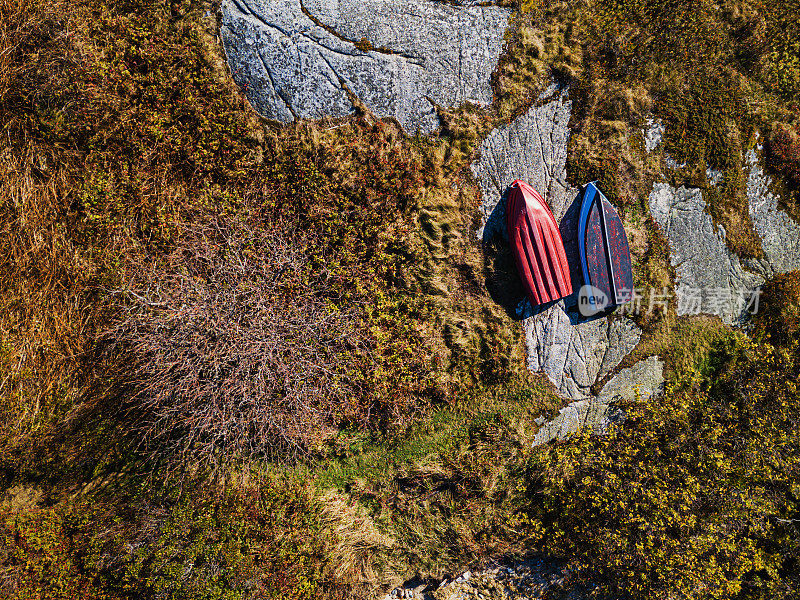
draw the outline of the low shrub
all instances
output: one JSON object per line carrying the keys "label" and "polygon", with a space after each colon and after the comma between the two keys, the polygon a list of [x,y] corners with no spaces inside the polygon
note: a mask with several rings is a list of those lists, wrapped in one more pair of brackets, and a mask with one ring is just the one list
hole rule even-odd
{"label": "low shrub", "polygon": [[756,334],[762,336],[774,344],[784,346],[790,344],[797,339],[800,331],[800,271],[794,271],[789,273],[777,275],[766,283],[763,287],[758,311],[754,317],[756,328]]}
{"label": "low shrub", "polygon": [[373,342],[369,327],[357,307],[339,307],[331,298],[333,273],[310,262],[299,239],[288,240],[286,232],[237,218],[217,217],[201,226],[184,231],[174,252],[164,260],[138,265],[139,272],[132,272],[128,289],[117,290],[130,298],[126,315],[108,332],[109,352],[125,367],[133,395],[129,403],[149,452],[158,454],[168,450],[215,462],[222,456],[248,455],[274,458],[306,452],[323,442],[336,424],[346,421],[364,425],[368,420],[368,391],[359,388],[359,370],[364,368]]}
{"label": "low shrub", "polygon": [[613,593],[635,598],[672,597],[693,598],[784,597],[789,590],[797,590],[796,566],[799,535],[795,522],[800,506],[797,483],[800,472],[800,438],[795,422],[800,400],[796,382],[800,366],[798,345],[790,352],[752,343],[737,333],[717,344],[714,372],[687,377],[681,389],[672,388],[658,401],[628,408],[626,423],[604,436],[584,435],[569,441],[552,444],[534,453],[528,466],[528,507],[525,513],[532,530],[541,532],[538,548],[573,561],[574,566],[588,570]]}
{"label": "low shrub", "polygon": [[19,512],[0,510],[0,562],[4,575],[0,588],[6,598],[17,600],[40,598],[67,600],[177,599],[182,598],[241,600],[246,599],[303,600],[337,589],[334,569],[327,559],[338,537],[323,516],[322,503],[309,488],[290,480],[240,484],[236,490],[215,490],[205,487],[188,486],[182,494],[155,492],[149,483],[136,493],[128,496],[123,506],[99,497],[67,498],[49,505],[34,506]]}

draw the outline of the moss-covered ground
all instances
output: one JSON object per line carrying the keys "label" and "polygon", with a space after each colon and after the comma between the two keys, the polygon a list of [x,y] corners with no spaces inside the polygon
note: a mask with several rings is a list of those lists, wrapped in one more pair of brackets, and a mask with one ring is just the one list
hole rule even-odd
{"label": "moss-covered ground", "polygon": [[[770,282],[751,338],[710,318],[680,319],[673,313],[636,317],[646,334],[625,364],[657,352],[666,361],[667,393],[652,405],[628,406],[625,424],[603,437],[585,435],[532,450],[537,418],[552,416],[563,404],[543,376],[526,372],[520,329],[490,297],[486,280],[492,258],[472,242],[478,191],[467,166],[490,129],[522,113],[552,76],[569,82],[573,106],[567,177],[576,184],[595,179],[618,207],[631,234],[636,284],[659,289],[673,285],[665,243],[647,214],[647,194],[667,155],[686,166],[669,173],[674,183],[704,187],[713,218],[727,228],[730,247],[746,257],[760,254],[742,193],[742,154],[763,134],[767,164],[788,211],[798,215],[797,2],[618,1],[612,2],[524,2],[516,8],[504,58],[492,80],[496,100],[485,110],[468,105],[442,114],[441,134],[416,139],[363,110],[349,118],[277,127],[255,114],[232,83],[215,36],[214,4],[191,1],[0,0],[0,478],[0,594],[10,598],[366,598],[412,575],[432,576],[495,559],[542,552],[571,561],[575,575],[600,583],[599,593],[640,598],[777,598],[799,593],[800,463],[796,273]],[[641,129],[650,114],[663,120],[667,134],[656,153],[644,153]],[[221,331],[257,330],[266,352],[253,354]],[[313,336],[298,335],[298,313],[316,323]],[[705,178],[708,167],[725,173],[716,189]]]}

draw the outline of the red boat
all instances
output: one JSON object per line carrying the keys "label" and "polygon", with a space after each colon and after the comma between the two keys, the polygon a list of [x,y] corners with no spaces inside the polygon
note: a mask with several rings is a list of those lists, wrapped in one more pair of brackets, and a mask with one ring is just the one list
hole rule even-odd
{"label": "red boat", "polygon": [[515,180],[511,186],[507,202],[507,224],[510,243],[522,281],[531,304],[535,306],[557,300],[571,294],[572,288],[569,269],[560,232],[552,212],[537,191],[521,180]]}

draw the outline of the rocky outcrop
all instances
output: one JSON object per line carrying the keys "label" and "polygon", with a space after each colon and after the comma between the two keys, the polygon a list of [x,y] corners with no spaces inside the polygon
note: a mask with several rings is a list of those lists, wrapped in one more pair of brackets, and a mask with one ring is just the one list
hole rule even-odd
{"label": "rocky outcrop", "polygon": [[222,0],[221,35],[231,72],[256,110],[269,119],[288,122],[296,118],[316,119],[327,115],[335,117],[347,115],[355,110],[350,93],[379,116],[395,117],[408,133],[433,131],[439,124],[431,101],[448,108],[468,101],[487,105],[491,100],[490,76],[500,58],[510,10],[493,6],[451,5],[430,0],[248,0]]}
{"label": "rocky outcrop", "polygon": [[386,596],[386,600],[413,598],[417,600],[491,600],[542,599],[547,598],[553,600],[564,599],[579,600],[589,597],[589,590],[585,584],[570,582],[570,571],[560,562],[543,558],[534,558],[503,566],[499,566],[474,573],[466,571],[453,578],[439,581],[419,582],[413,581],[395,589]]}
{"label": "rocky outcrop", "polygon": [[662,141],[665,130],[665,127],[660,119],[647,118],[647,128],[642,131],[644,136],[645,150],[649,153],[653,151]]}
{"label": "rocky outcrop", "polygon": [[629,368],[622,369],[605,384],[598,395],[598,399],[604,402],[629,403],[641,400],[646,400],[661,393],[664,386],[663,363],[658,356],[651,356],[646,359],[639,361]]}
{"label": "rocky outcrop", "polygon": [[584,429],[590,429],[603,433],[609,425],[624,418],[624,411],[615,405],[647,400],[661,393],[664,385],[663,362],[656,356],[652,356],[626,369],[621,370],[605,384],[598,396],[573,402],[561,409],[560,414],[550,421],[542,423],[534,438],[534,446],[556,439],[564,439]]}
{"label": "rocky outcrop", "polygon": [[573,399],[589,397],[592,385],[620,363],[623,359],[638,343],[641,332],[629,319],[604,317],[592,320],[580,320],[578,312],[566,312],[563,300],[546,310],[523,321],[527,351],[528,367],[533,371],[543,371],[564,397]]}
{"label": "rocky outcrop", "polygon": [[566,182],[566,163],[569,134],[568,124],[570,117],[572,104],[567,95],[567,90],[552,86],[538,101],[549,100],[531,108],[528,112],[507,125],[493,130],[480,146],[478,159],[472,165],[472,170],[479,183],[482,197],[481,207],[482,223],[477,236],[482,237],[488,221],[489,235],[493,235],[505,227],[504,205],[498,206],[502,195],[514,179],[522,179],[534,187],[549,204],[557,220],[565,213],[569,203],[578,192]]}
{"label": "rocky outcrop", "polygon": [[737,255],[726,247],[724,227],[714,225],[711,217],[705,210],[706,206],[700,189],[680,187],[676,189],[666,183],[655,183],[649,198],[650,213],[668,240],[670,251],[670,261],[676,272],[677,315],[705,313],[719,316],[724,322],[731,324],[740,320],[750,304],[754,289],[764,282],[764,277],[744,269]]}
{"label": "rocky outcrop", "polygon": [[783,211],[778,208],[778,197],[769,190],[770,178],[763,173],[755,149],[751,149],[746,153],[745,160],[748,173],[747,184],[747,194],[750,218],[756,231],[761,239],[764,253],[769,270],[767,276],[777,273],[784,273],[800,269],[800,225],[794,221]]}

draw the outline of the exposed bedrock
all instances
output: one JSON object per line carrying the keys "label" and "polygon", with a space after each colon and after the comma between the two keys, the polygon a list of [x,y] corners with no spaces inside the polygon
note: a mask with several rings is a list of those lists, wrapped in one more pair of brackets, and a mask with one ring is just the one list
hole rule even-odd
{"label": "exposed bedrock", "polygon": [[[507,238],[505,219],[505,192],[514,179],[523,179],[537,189],[550,206],[559,223],[575,291],[582,285],[577,243],[577,214],[579,206],[579,190],[570,186],[566,180],[566,162],[571,104],[566,91],[552,86],[534,107],[511,123],[492,132],[480,147],[479,158],[471,167],[479,183],[482,196],[482,226],[478,232],[487,246],[508,244],[501,239]],[[496,298],[499,302],[514,304],[507,307],[508,312],[521,318],[525,333],[528,367],[534,371],[543,371],[564,397],[575,400],[589,397],[591,386],[619,364],[638,342],[641,332],[632,321],[623,317],[602,317],[589,320],[582,318],[576,310],[574,296],[533,311],[519,291],[519,298]],[[510,261],[510,253],[497,253]],[[511,263],[505,271],[516,271]]]}
{"label": "exposed bedrock", "polygon": [[534,445],[542,444],[554,439],[563,439],[585,428],[603,432],[613,423],[624,419],[625,412],[614,404],[647,400],[661,393],[664,386],[663,363],[656,355],[635,363],[631,368],[622,369],[606,383],[598,396],[573,402],[562,409],[557,417],[541,426],[534,439]]}
{"label": "exposed bedrock", "polygon": [[696,188],[674,188],[666,183],[655,183],[649,198],[650,212],[667,239],[670,251],[670,261],[676,272],[677,315],[705,313],[716,315],[729,325],[738,321],[748,309],[753,290],[764,282],[764,278],[743,268],[738,256],[726,247],[724,227],[713,225],[712,217],[707,213],[701,190]]}
{"label": "exposed bedrock", "polygon": [[549,101],[531,108],[528,112],[506,125],[493,130],[480,146],[478,159],[472,165],[472,170],[479,183],[482,197],[481,209],[482,221],[477,236],[482,237],[486,226],[488,236],[505,229],[505,213],[504,204],[498,205],[505,190],[516,179],[522,179],[534,187],[549,204],[557,220],[563,216],[569,204],[578,192],[566,182],[566,163],[569,134],[568,123],[570,118],[572,102],[568,98],[566,90],[560,91],[554,85],[545,94],[555,97]]}
{"label": "exposed bedrock", "polygon": [[563,396],[572,399],[589,397],[591,386],[619,364],[633,349],[639,340],[641,332],[633,322],[625,318],[607,317],[591,320],[580,320],[577,312],[566,311],[563,300],[541,312],[522,321],[525,332],[528,367],[533,371],[543,371]]}
{"label": "exposed bedrock", "polygon": [[[744,171],[747,176],[746,191],[750,219],[762,245],[763,259],[741,259],[726,246],[726,229],[713,223],[700,188],[675,188],[664,182],[655,182],[649,198],[650,212],[669,242],[671,263],[676,271],[677,315],[686,315],[702,313],[717,315],[728,324],[740,322],[758,308],[758,287],[775,274],[800,269],[800,226],[779,208],[779,199],[769,188],[771,181],[760,165],[756,149],[749,149],[744,157]],[[661,124],[651,120],[645,134],[647,151],[656,147],[664,132]],[[706,175],[711,185],[718,185],[723,174],[707,168]]]}
{"label": "exposed bedrock", "polygon": [[222,0],[221,36],[232,74],[256,110],[268,118],[287,123],[296,118],[342,117],[354,111],[347,89],[378,115],[395,117],[408,133],[433,131],[439,124],[431,101],[449,108],[469,101],[478,104],[491,103],[490,76],[500,58],[510,10],[493,6],[454,5],[427,0],[242,0]]}
{"label": "exposed bedrock", "polygon": [[747,185],[747,194],[750,217],[761,241],[768,268],[767,277],[777,273],[784,273],[800,269],[800,225],[794,221],[783,211],[778,208],[778,197],[769,190],[770,178],[763,172],[754,149],[750,149],[745,156],[746,169],[748,174]]}

